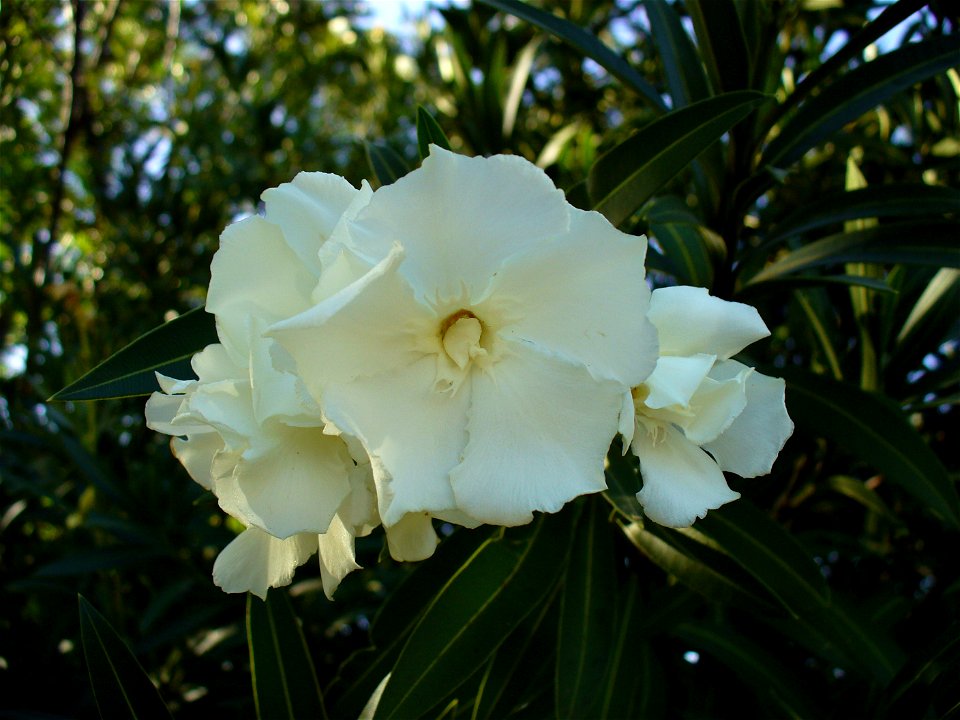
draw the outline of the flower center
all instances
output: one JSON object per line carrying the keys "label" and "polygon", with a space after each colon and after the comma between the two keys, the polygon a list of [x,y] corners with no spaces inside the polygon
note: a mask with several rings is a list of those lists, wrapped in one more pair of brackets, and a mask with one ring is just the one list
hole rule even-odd
{"label": "flower center", "polygon": [[470,311],[462,309],[450,315],[441,322],[439,332],[442,345],[446,354],[460,370],[464,370],[472,359],[487,356],[487,351],[482,345],[484,330],[483,323]]}

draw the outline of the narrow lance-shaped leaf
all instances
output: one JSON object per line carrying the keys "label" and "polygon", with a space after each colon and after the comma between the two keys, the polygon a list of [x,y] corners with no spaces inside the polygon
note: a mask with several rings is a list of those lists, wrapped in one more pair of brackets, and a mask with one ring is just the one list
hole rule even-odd
{"label": "narrow lance-shaped leaf", "polygon": [[444,132],[434,117],[421,105],[417,112],[417,131],[418,147],[421,160],[425,159],[429,154],[429,147],[432,143],[446,150],[450,150],[450,144]]}
{"label": "narrow lance-shaped leaf", "polygon": [[557,654],[555,691],[557,712],[560,717],[592,717],[597,715],[598,689],[603,685],[614,644],[614,631],[616,583],[612,532],[616,529],[608,521],[609,507],[599,498],[586,498],[586,508],[578,526],[563,586]]}
{"label": "narrow lance-shaped leaf", "polygon": [[664,185],[682,171],[684,167],[766,99],[764,95],[748,90],[714,97],[672,112],[644,127],[634,135],[599,158],[588,174],[588,190],[595,209],[601,212],[616,226],[624,222]]}
{"label": "narrow lance-shaped leaf", "polygon": [[368,163],[381,187],[391,184],[408,173],[410,169],[403,158],[395,151],[387,145],[382,143],[365,143],[365,147]]}
{"label": "narrow lance-shaped leaf", "polygon": [[863,391],[854,386],[796,370],[789,369],[783,373],[787,380],[787,401],[790,414],[798,425],[811,435],[826,437],[886,475],[889,480],[899,485],[952,528],[960,528],[960,499],[941,462],[906,419],[898,407],[883,396]]}
{"label": "narrow lance-shaped leaf", "polygon": [[258,718],[264,719],[295,718],[327,718],[312,661],[297,619],[285,591],[274,589],[268,592],[266,603],[248,593],[246,619],[255,704]]}
{"label": "narrow lance-shaped leaf", "polygon": [[686,6],[692,19],[703,58],[717,93],[747,89],[749,85],[750,71],[749,55],[740,21],[732,0],[688,0]]}
{"label": "narrow lance-shaped leaf", "polygon": [[833,235],[799,248],[755,274],[747,283],[758,283],[814,268],[850,262],[898,263],[945,267],[960,267],[960,246],[956,243],[957,223],[944,222],[885,224],[863,230]]}
{"label": "narrow lance-shaped leaf", "polygon": [[410,636],[392,672],[377,709],[376,718],[416,718],[427,712],[476,672],[521,621],[550,595],[565,562],[576,514],[572,506],[555,515],[545,515],[531,525],[506,531],[502,537],[485,543],[438,594]]}
{"label": "narrow lance-shaped leaf", "polygon": [[641,94],[653,108],[663,112],[666,108],[656,89],[650,84],[622,58],[588,31],[564,19],[533,7],[517,0],[479,0],[484,3],[535,25],[563,40],[600,65],[626,85]]}
{"label": "narrow lance-shaped leaf", "polygon": [[798,542],[778,524],[743,499],[712,511],[696,523],[695,528],[716,542],[719,547],[779,599],[782,604],[796,616],[808,610],[826,606],[829,602],[829,593],[823,577],[814,561]]}
{"label": "narrow lance-shaped leaf", "polygon": [[84,400],[107,399],[144,395],[159,390],[154,373],[158,372],[182,379],[195,377],[189,363],[191,357],[209,344],[218,342],[214,318],[202,308],[196,308],[146,333],[52,396],[50,400]]}
{"label": "narrow lance-shaped leaf", "polygon": [[712,94],[697,49],[684,28],[673,6],[661,0],[645,0],[643,4],[651,25],[651,35],[663,64],[664,73],[673,103],[673,108],[677,109],[707,98]]}
{"label": "narrow lance-shaped leaf", "polygon": [[899,92],[918,82],[955,66],[960,45],[960,36],[934,38],[902,47],[850,71],[801,106],[797,112],[782,128],[778,136],[771,141],[763,155],[763,163],[779,167],[787,167],[849,122],[854,120]]}
{"label": "narrow lance-shaped leaf", "polygon": [[112,720],[116,718],[136,718],[142,720],[171,717],[157,690],[127,645],[104,618],[82,595],[78,595],[82,645],[96,703],[102,718]]}

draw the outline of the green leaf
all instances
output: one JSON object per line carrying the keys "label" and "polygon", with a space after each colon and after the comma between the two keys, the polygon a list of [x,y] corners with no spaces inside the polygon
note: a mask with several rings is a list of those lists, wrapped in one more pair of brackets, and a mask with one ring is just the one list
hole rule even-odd
{"label": "green leaf", "polygon": [[419,106],[417,113],[417,131],[418,147],[421,161],[427,158],[430,152],[429,145],[434,144],[445,150],[450,150],[450,144],[444,132],[436,120],[423,106]]}
{"label": "green leaf", "polygon": [[556,515],[544,515],[530,525],[510,530],[484,544],[445,586],[432,602],[410,636],[392,672],[377,709],[377,718],[418,718],[447,696],[482,666],[486,660],[531,611],[549,596],[565,562],[576,514],[573,507]]}
{"label": "green leaf", "polygon": [[706,517],[696,523],[695,528],[716,542],[719,548],[733,559],[763,585],[794,615],[800,615],[807,611],[824,607],[829,604],[829,591],[819,568],[803,547],[776,522],[743,499],[709,512]]}
{"label": "green leaf", "polygon": [[697,649],[713,656],[725,665],[750,688],[757,692],[761,700],[768,704],[772,715],[798,719],[823,717],[823,710],[812,705],[808,698],[815,694],[799,688],[794,674],[774,656],[739,633],[717,624],[698,624],[688,623],[676,628],[674,634]]}
{"label": "green leaf", "polygon": [[704,237],[707,230],[701,226],[685,223],[656,223],[650,225],[649,232],[650,236],[655,239],[663,252],[663,256],[668,266],[673,269],[673,274],[679,284],[710,288],[713,282],[714,270]]}
{"label": "green leaf", "polygon": [[635,521],[643,518],[643,511],[636,496],[641,488],[641,483],[639,469],[639,463],[635,455],[629,451],[624,452],[621,438],[612,444],[607,456],[607,466],[605,474],[608,489],[603,494],[606,500],[628,521]]}
{"label": "green leaf", "polygon": [[857,478],[845,475],[835,475],[828,478],[825,486],[838,493],[855,501],[873,513],[883,518],[894,525],[902,525],[903,521],[894,513],[890,509],[877,493],[869,488],[863,481]]}
{"label": "green leaf", "polygon": [[890,481],[898,484],[951,528],[960,528],[960,499],[940,460],[906,419],[900,409],[884,396],[863,391],[857,387],[794,369],[787,369],[782,373],[787,381],[787,403],[790,414],[798,426],[813,436],[828,438],[887,476]]}
{"label": "green leaf", "polygon": [[763,164],[786,167],[797,161],[810,149],[816,146],[847,124],[906,88],[955,66],[960,45],[960,36],[945,36],[907,45],[852,70],[806,101],[769,144],[763,155]]}
{"label": "green leaf", "polygon": [[264,719],[293,718],[327,718],[312,660],[299,625],[285,590],[272,588],[268,593],[266,602],[248,593],[246,623],[255,704],[258,718]]}
{"label": "green leaf", "polygon": [[649,645],[640,630],[641,624],[640,619],[646,609],[639,600],[639,584],[636,575],[631,575],[626,591],[620,593],[616,617],[615,643],[611,649],[608,665],[609,669],[600,699],[600,712],[595,716],[605,718],[639,718],[652,716],[650,701],[654,693],[656,667]]}
{"label": "green leaf", "polygon": [[81,636],[84,654],[97,707],[102,718],[112,720],[116,718],[137,718],[142,719],[171,717],[157,690],[127,645],[103,617],[82,595],[78,595]]}
{"label": "green leaf", "polygon": [[586,498],[586,507],[577,528],[561,596],[561,611],[557,653],[555,690],[557,714],[561,717],[592,717],[597,715],[597,688],[603,685],[614,644],[614,632],[616,585],[613,540],[614,527],[608,522],[609,508],[600,498]]}
{"label": "green leaf", "polygon": [[765,250],[784,241],[815,229],[855,219],[871,218],[918,217],[927,219],[949,213],[960,213],[960,196],[955,189],[941,186],[900,184],[868,187],[854,191],[828,195],[795,211],[777,225],[772,235],[759,248]]}
{"label": "green leaf", "polygon": [[686,7],[693,22],[701,54],[717,93],[748,89],[750,74],[749,55],[741,24],[734,3],[730,0],[687,0]]}
{"label": "green leaf", "polygon": [[884,279],[880,278],[846,274],[830,275],[812,275],[790,275],[759,283],[750,284],[741,289],[738,295],[747,296],[757,293],[774,291],[779,292],[785,288],[804,287],[831,286],[864,287],[883,294],[895,295],[897,291],[888,284]]}
{"label": "green leaf", "polygon": [[364,144],[368,162],[378,182],[381,187],[391,184],[408,173],[410,169],[405,161],[395,150],[383,143],[368,143]]}
{"label": "green leaf", "polygon": [[419,564],[384,602],[372,623],[370,634],[375,649],[366,649],[352,655],[341,668],[336,681],[330,688],[329,698],[336,687],[341,693],[335,702],[335,716],[340,717],[356,717],[380,682],[393,668],[408,637],[433,599],[449,580],[489,537],[491,528],[482,526],[474,530],[461,528],[442,542],[430,559]]}
{"label": "green leaf", "polygon": [[664,72],[671,95],[674,110],[710,97],[711,93],[699,54],[696,47],[685,30],[673,6],[662,0],[644,0],[643,4],[651,25],[651,35],[663,65]]}
{"label": "green leaf", "polygon": [[657,90],[624,60],[592,34],[567,20],[530,6],[518,0],[480,0],[480,2],[513,15],[534,25],[570,44],[587,57],[593,60],[626,85],[641,94],[653,108],[664,112],[666,108]]}
{"label": "green leaf", "polygon": [[601,212],[615,225],[623,223],[664,185],[683,170],[689,163],[756,107],[766,100],[766,96],[749,90],[717,96],[671,112],[648,125],[598,159],[591,168],[588,177],[588,190],[595,209]]}
{"label": "green leaf", "polygon": [[155,372],[183,379],[195,377],[189,363],[191,357],[208,345],[219,341],[216,332],[214,317],[201,308],[195,308],[143,335],[52,396],[50,400],[66,401],[79,400],[111,399],[149,394],[160,389],[155,378]]}
{"label": "green leaf", "polygon": [[813,268],[851,262],[899,263],[932,266],[960,267],[960,247],[956,242],[957,224],[949,222],[885,224],[857,231],[840,233],[809,244],[791,252],[754,275],[747,283],[759,283]]}

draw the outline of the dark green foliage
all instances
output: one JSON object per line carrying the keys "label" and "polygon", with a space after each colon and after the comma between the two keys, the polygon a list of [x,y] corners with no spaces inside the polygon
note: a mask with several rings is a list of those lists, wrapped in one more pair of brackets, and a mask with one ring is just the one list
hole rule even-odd
{"label": "dark green foliage", "polygon": [[[77,0],[4,0],[0,13],[0,327],[5,361],[0,369],[0,676],[4,710],[81,717],[123,715],[124,696],[157,708],[160,696],[175,717],[357,716],[389,671],[378,716],[468,718],[623,717],[944,717],[960,697],[960,598],[957,407],[960,397],[960,163],[956,21],[943,2],[849,3],[622,0],[590,2],[497,0],[436,11],[420,42],[362,28],[353,2],[94,3]],[[728,480],[745,498],[680,531],[647,522],[635,496],[642,483],[634,457],[611,448],[605,497],[585,498],[524,528],[455,530],[430,560],[409,568],[381,559],[382,534],[357,541],[362,570],[346,578],[332,604],[323,595],[314,562],[299,569],[294,586],[258,601],[224,594],[210,580],[212,560],[238,529],[171,457],[166,440],[144,428],[142,394],[154,390],[154,369],[186,378],[188,356],[216,338],[202,303],[219,232],[234,218],[257,211],[259,194],[307,169],[387,185],[416,166],[431,142],[467,154],[517,153],[539,163],[578,206],[601,210],[625,231],[649,235],[648,274],[656,284],[692,284],[757,307],[773,334],[740,359],[788,380],[787,403],[797,428],[768,477]]]}

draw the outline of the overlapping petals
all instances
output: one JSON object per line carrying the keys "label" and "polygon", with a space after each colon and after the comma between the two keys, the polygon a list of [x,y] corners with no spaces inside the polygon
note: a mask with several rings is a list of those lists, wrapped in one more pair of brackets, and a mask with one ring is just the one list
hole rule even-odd
{"label": "overlapping petals", "polygon": [[674,287],[653,291],[649,316],[657,328],[662,354],[646,382],[633,388],[627,407],[633,406],[632,422],[622,423],[621,431],[639,460],[644,485],[637,497],[649,519],[675,528],[688,526],[711,510],[740,497],[727,484],[722,471],[731,471],[748,478],[767,473],[793,428],[784,403],[784,381],[762,375],[729,358],[747,345],[770,334],[754,307],[710,297],[704,288]]}
{"label": "overlapping petals", "polygon": [[542,172],[520,158],[465,158],[434,147],[420,170],[375,193],[368,204],[334,233],[344,248],[370,263],[368,273],[299,315],[275,324],[269,332],[294,359],[300,376],[334,425],[361,440],[372,461],[381,518],[389,529],[411,513],[461,513],[479,522],[513,525],[529,522],[534,511],[555,511],[576,496],[604,489],[602,462],[617,425],[623,390],[644,380],[656,365],[656,332],[645,318],[650,294],[643,280],[646,240],[620,233],[599,215],[573,209]]}

